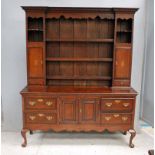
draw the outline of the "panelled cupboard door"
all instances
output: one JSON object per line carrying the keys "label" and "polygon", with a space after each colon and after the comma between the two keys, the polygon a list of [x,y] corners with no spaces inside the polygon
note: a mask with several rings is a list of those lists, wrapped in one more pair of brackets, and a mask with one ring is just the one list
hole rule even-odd
{"label": "panelled cupboard door", "polygon": [[74,124],[78,123],[78,100],[75,99],[77,98],[71,97],[64,97],[60,98],[60,123],[65,124]]}
{"label": "panelled cupboard door", "polygon": [[121,48],[116,48],[115,63],[115,74],[114,72],[115,79],[130,79],[131,65],[131,48],[125,48],[119,47]]}
{"label": "panelled cupboard door", "polygon": [[99,100],[98,100],[94,98],[88,98],[86,99],[81,99],[80,102],[80,110],[79,108],[80,116],[80,123],[89,124],[97,123],[99,120]]}
{"label": "panelled cupboard door", "polygon": [[43,48],[41,47],[29,47],[28,50],[28,72],[29,78],[43,78]]}

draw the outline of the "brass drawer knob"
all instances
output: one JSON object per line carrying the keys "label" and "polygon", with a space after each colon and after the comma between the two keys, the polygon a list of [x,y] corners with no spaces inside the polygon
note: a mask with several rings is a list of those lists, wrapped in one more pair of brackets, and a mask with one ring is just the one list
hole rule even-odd
{"label": "brass drawer knob", "polygon": [[119,114],[114,114],[113,116],[116,118],[120,116]]}
{"label": "brass drawer knob", "polygon": [[123,117],[122,118],[123,121],[127,121],[128,119],[129,118],[125,116]]}
{"label": "brass drawer knob", "polygon": [[122,101],[120,100],[115,100],[115,103],[120,103]]}
{"label": "brass drawer knob", "polygon": [[29,117],[32,121],[37,117],[34,116],[29,116]]}
{"label": "brass drawer knob", "polygon": [[111,119],[110,115],[109,117],[105,117],[105,120],[109,121]]}
{"label": "brass drawer knob", "polygon": [[39,117],[43,117],[45,115],[41,113],[38,114]]}
{"label": "brass drawer knob", "polygon": [[37,102],[31,101],[30,100],[29,105],[34,106],[36,103]]}
{"label": "brass drawer knob", "polygon": [[107,103],[105,104],[107,107],[111,107],[112,105],[112,103]]}
{"label": "brass drawer knob", "polygon": [[49,121],[53,119],[53,118],[54,117],[50,116],[45,117],[48,119],[46,120],[50,120]]}
{"label": "brass drawer knob", "polygon": [[43,102],[43,99],[38,99],[38,102]]}
{"label": "brass drawer knob", "polygon": [[50,106],[54,103],[49,101],[47,102],[46,103],[47,106]]}
{"label": "brass drawer knob", "polygon": [[128,107],[129,105],[129,103],[123,103],[124,108],[125,107]]}

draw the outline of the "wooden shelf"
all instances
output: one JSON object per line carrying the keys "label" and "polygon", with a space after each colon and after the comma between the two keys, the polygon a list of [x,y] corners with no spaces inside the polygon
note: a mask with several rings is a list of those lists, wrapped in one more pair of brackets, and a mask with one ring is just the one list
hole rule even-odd
{"label": "wooden shelf", "polygon": [[48,39],[45,41],[50,42],[114,42],[114,39],[89,39],[85,38],[87,39]]}
{"label": "wooden shelf", "polygon": [[92,61],[97,62],[111,62],[114,60],[111,58],[46,58],[46,61],[68,61],[66,62],[71,61],[75,61],[84,62],[82,61],[90,62],[94,62]]}
{"label": "wooden shelf", "polygon": [[28,29],[28,31],[37,31],[42,32],[44,30],[42,29]]}
{"label": "wooden shelf", "polygon": [[117,33],[131,33],[133,31],[129,30],[117,30]]}
{"label": "wooden shelf", "polygon": [[61,76],[48,76],[45,78],[53,80],[55,79],[56,80],[110,80],[113,78],[110,76],[63,76],[59,75]]}

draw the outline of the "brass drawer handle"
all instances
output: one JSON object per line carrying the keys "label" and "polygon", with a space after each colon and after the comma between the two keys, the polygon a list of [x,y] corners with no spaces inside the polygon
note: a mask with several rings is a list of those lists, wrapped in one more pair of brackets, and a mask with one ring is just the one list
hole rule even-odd
{"label": "brass drawer handle", "polygon": [[49,101],[47,102],[46,103],[47,106],[50,106],[54,103]]}
{"label": "brass drawer handle", "polygon": [[113,116],[116,118],[120,116],[119,114],[114,114]]}
{"label": "brass drawer handle", "polygon": [[34,116],[29,116],[29,117],[32,121],[37,117]]}
{"label": "brass drawer handle", "polygon": [[38,99],[38,102],[43,102],[43,99]]}
{"label": "brass drawer handle", "polygon": [[34,106],[36,103],[37,102],[31,101],[30,100],[29,105]]}
{"label": "brass drawer handle", "polygon": [[128,119],[129,118],[125,116],[123,117],[122,118],[123,121],[127,121]]}
{"label": "brass drawer handle", "polygon": [[115,103],[120,103],[122,101],[120,100],[115,100]]}
{"label": "brass drawer handle", "polygon": [[107,103],[105,104],[107,107],[111,107],[112,105],[112,103]]}
{"label": "brass drawer handle", "polygon": [[53,118],[54,117],[50,116],[45,117],[48,119],[46,120],[50,120],[49,121],[53,119]]}
{"label": "brass drawer handle", "polygon": [[39,117],[43,117],[45,115],[41,113],[38,114]]}
{"label": "brass drawer handle", "polygon": [[108,122],[111,118],[110,115],[109,117],[105,117],[105,118]]}
{"label": "brass drawer handle", "polygon": [[129,103],[123,103],[124,108],[125,107],[128,107],[129,105]]}

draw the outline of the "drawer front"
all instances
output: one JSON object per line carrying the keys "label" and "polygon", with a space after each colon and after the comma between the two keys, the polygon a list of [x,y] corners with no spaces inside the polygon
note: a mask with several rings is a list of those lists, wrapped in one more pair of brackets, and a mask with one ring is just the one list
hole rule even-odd
{"label": "drawer front", "polygon": [[51,124],[57,123],[57,114],[55,113],[48,113],[40,112],[34,113],[36,112],[29,112],[31,113],[26,113],[25,116],[26,119],[26,123],[30,123],[45,124],[50,124],[53,123]]}
{"label": "drawer front", "polygon": [[134,100],[130,99],[119,99],[121,100],[117,99],[101,99],[101,111],[108,111],[112,112],[115,111],[120,112],[118,111],[122,112],[120,111],[127,112],[131,112],[133,108],[133,106]]}
{"label": "drawer front", "polygon": [[101,114],[101,123],[104,124],[130,124],[131,123],[132,115],[130,114],[121,114],[115,113],[113,114]]}
{"label": "drawer front", "polygon": [[26,99],[26,103],[25,105],[27,109],[50,109],[54,110],[58,107],[57,106],[56,98],[47,97],[41,98],[43,97],[29,97],[27,98]]}

